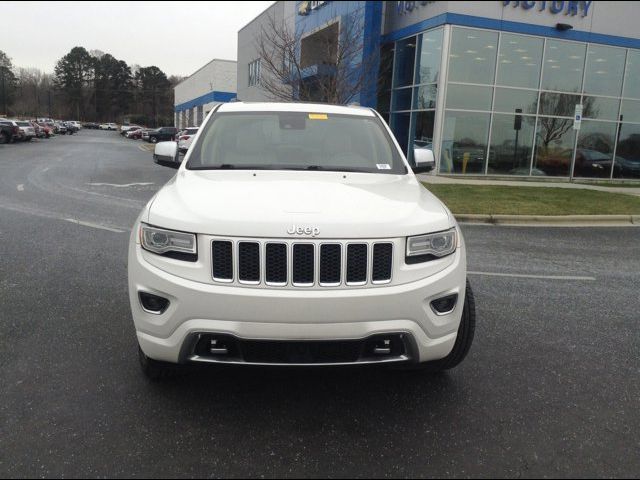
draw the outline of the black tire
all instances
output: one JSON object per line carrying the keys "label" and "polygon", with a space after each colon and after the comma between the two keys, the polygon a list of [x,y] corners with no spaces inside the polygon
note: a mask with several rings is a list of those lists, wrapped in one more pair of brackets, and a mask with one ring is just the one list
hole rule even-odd
{"label": "black tire", "polygon": [[140,365],[143,373],[149,380],[158,381],[170,375],[173,371],[173,367],[171,364],[155,360],[147,357],[138,345],[138,353]]}
{"label": "black tire", "polygon": [[7,134],[3,132],[0,132],[0,144],[2,144],[9,143],[9,139]]}
{"label": "black tire", "polygon": [[26,142],[30,142],[32,139],[32,137],[26,137],[24,141]]}
{"label": "black tire", "polygon": [[154,144],[158,142],[158,141],[157,137],[149,137],[149,141]]}
{"label": "black tire", "polygon": [[476,322],[475,301],[472,289],[468,280],[467,280],[464,306],[461,320],[456,340],[452,350],[447,356],[439,360],[421,363],[414,367],[421,370],[431,372],[439,372],[451,369],[457,366],[464,360],[468,353],[473,342],[475,332]]}

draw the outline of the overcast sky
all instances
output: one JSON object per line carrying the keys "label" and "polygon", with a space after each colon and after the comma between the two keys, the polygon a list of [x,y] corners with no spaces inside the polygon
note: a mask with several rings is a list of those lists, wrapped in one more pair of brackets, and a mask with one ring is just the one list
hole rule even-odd
{"label": "overcast sky", "polygon": [[237,31],[270,5],[272,1],[168,2],[57,2],[24,2],[0,1],[0,49],[11,58],[15,67],[35,67],[49,73],[53,72],[56,61],[76,46],[100,50],[128,63],[143,66],[156,65],[168,75],[188,76],[214,58],[237,60]]}

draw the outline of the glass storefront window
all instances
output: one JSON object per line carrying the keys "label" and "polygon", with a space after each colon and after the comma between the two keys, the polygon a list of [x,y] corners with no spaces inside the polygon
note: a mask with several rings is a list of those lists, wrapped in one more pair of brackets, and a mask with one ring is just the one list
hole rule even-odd
{"label": "glass storefront window", "polygon": [[640,82],[637,80],[640,79],[640,50],[629,50],[627,57],[624,91],[623,96],[629,98],[640,98]]}
{"label": "glass storefront window", "polygon": [[449,81],[469,83],[488,84],[493,84],[494,80],[498,32],[477,30],[461,28],[454,28],[452,32],[451,47],[449,55]]}
{"label": "glass storefront window", "polygon": [[575,110],[575,106],[581,103],[581,97],[578,95],[574,95],[546,92],[542,92],[540,98],[540,114],[545,115],[562,116],[573,117]]}
{"label": "glass storefront window", "polygon": [[394,113],[391,118],[391,127],[398,142],[403,152],[407,155],[407,145],[410,122],[410,113]]}
{"label": "glass storefront window", "polygon": [[410,148],[408,153],[409,161],[413,163],[413,148],[420,148],[433,149],[433,136],[435,117],[435,111],[426,111],[424,112],[414,112],[412,115],[413,132],[411,132],[411,138],[409,144],[411,148]]}
{"label": "glass storefront window", "polygon": [[392,107],[394,111],[405,110],[411,110],[412,88],[404,88],[402,89],[397,89],[393,91],[393,98]]}
{"label": "glass storefront window", "polygon": [[619,133],[613,174],[615,178],[623,178],[640,179],[640,125],[634,124],[622,124]]}
{"label": "glass storefront window", "polygon": [[414,133],[413,140],[416,147],[432,149],[433,133],[434,129],[435,115],[435,111],[428,111],[424,112],[414,112]]}
{"label": "glass storefront window", "polygon": [[430,83],[434,83],[438,82],[441,61],[441,57],[443,33],[443,29],[432,30],[419,36],[417,57],[418,63],[416,70],[415,84]]}
{"label": "glass storefront window", "polygon": [[540,38],[510,34],[503,34],[500,43],[500,52],[498,56],[498,71],[496,84],[503,85],[527,88],[538,88],[539,84],[543,47],[544,41]]}
{"label": "glass storefront window", "polygon": [[547,117],[539,117],[537,123],[536,139],[533,175],[563,176],[569,176],[570,172],[573,154],[575,138],[575,130],[573,130],[573,119],[566,119]]}
{"label": "glass storefront window", "polygon": [[537,114],[538,90],[526,90],[506,88],[495,88],[494,112],[515,113],[516,109],[520,109],[524,113]]}
{"label": "glass storefront window", "polygon": [[607,122],[583,121],[578,136],[578,144],[575,157],[574,171],[573,176],[578,177],[589,177],[608,178],[610,177],[613,160],[613,153],[615,144],[616,124]]}
{"label": "glass storefront window", "polygon": [[621,116],[620,120],[628,122],[640,122],[640,101],[632,100],[623,100],[621,108]]}
{"label": "glass storefront window", "polygon": [[389,43],[381,46],[380,51],[380,62],[378,74],[377,109],[380,112],[389,112],[391,95],[390,90],[391,88],[394,47],[394,43]]}
{"label": "glass storefront window", "polygon": [[607,120],[617,120],[620,103],[619,99],[599,97],[589,97],[585,96],[582,101],[583,107],[583,117],[587,118]]}
{"label": "glass storefront window", "polygon": [[414,88],[413,108],[419,110],[429,109],[433,109],[436,107],[437,93],[437,84],[433,84],[429,85],[424,85]]}
{"label": "glass storefront window", "polygon": [[494,114],[489,153],[488,174],[529,175],[534,136],[535,117],[510,115],[502,115]]}
{"label": "glass storefront window", "polygon": [[416,47],[417,37],[411,37],[396,43],[396,52],[394,78],[394,87],[398,87],[411,85],[413,79]]}
{"label": "glass storefront window", "polygon": [[484,172],[490,118],[490,114],[465,112],[454,112],[446,111],[445,116],[440,167],[440,173],[480,174]]}
{"label": "glass storefront window", "polygon": [[621,92],[626,52],[624,49],[599,45],[590,44],[588,48],[584,92],[590,94],[614,96],[619,96]]}
{"label": "glass storefront window", "polygon": [[447,90],[446,109],[486,110],[491,111],[492,95],[493,88],[480,86],[469,85],[449,84]]}
{"label": "glass storefront window", "polygon": [[581,92],[584,62],[586,50],[586,44],[582,44],[548,39],[546,45],[545,56],[543,68],[542,89],[569,92]]}

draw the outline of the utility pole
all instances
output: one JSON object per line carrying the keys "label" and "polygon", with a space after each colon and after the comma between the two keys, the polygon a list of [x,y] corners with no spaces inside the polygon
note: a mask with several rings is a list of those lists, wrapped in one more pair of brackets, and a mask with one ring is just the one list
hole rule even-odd
{"label": "utility pole", "polygon": [[6,94],[5,73],[5,68],[7,68],[3,65],[0,65],[0,67],[2,70],[2,86],[3,106],[3,111],[2,113],[6,115],[8,114],[7,109],[7,98]]}

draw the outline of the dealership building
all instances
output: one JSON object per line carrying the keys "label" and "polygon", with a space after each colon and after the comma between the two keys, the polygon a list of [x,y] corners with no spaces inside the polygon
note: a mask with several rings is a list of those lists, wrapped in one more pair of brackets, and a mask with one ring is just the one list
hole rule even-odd
{"label": "dealership building", "polygon": [[[274,24],[295,33],[303,80],[311,85],[323,76],[335,74],[333,53],[317,56],[320,45],[335,37],[335,44],[358,44],[360,55],[350,66],[367,77],[352,101],[377,109],[389,124],[411,162],[414,148],[430,148],[435,152],[438,173],[455,175],[640,178],[640,6],[636,2],[574,1],[278,1],[238,33],[237,96],[244,101],[275,100],[262,86],[268,71],[256,48],[262,31]],[[346,39],[344,26],[355,22],[359,28],[350,30]]]}
{"label": "dealership building", "polygon": [[174,125],[180,129],[193,126],[200,126],[208,113],[217,104],[229,101],[236,98],[236,73],[237,69],[235,61],[214,59],[178,84],[174,88]]}

